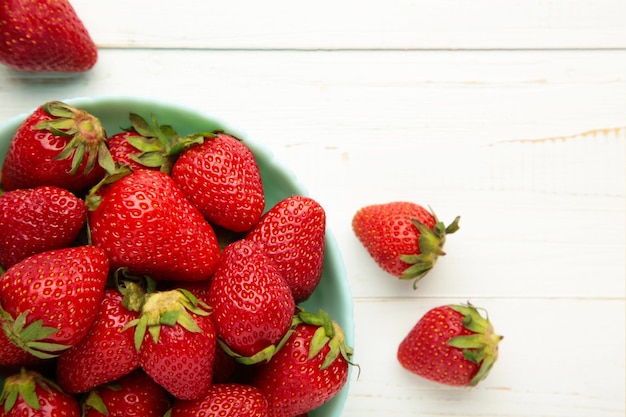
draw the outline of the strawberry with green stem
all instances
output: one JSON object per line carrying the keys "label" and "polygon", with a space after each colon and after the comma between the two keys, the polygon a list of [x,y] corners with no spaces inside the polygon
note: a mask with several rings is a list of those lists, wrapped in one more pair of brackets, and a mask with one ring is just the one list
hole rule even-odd
{"label": "strawberry with green stem", "polygon": [[79,405],[76,399],[72,396],[63,392],[52,380],[43,376],[37,372],[23,369],[18,373],[8,376],[0,388],[0,417],[21,417],[25,416],[38,417],[56,416],[77,417],[81,416]]}
{"label": "strawberry with green stem", "polygon": [[434,213],[415,203],[402,201],[388,203],[376,204],[363,207],[356,212],[352,220],[352,227],[356,236],[376,263],[386,272],[401,279],[412,280],[415,289],[418,281],[431,271],[440,256],[446,255],[443,249],[447,235],[454,233],[458,230],[460,217],[456,217],[454,221],[447,226],[437,218]]}
{"label": "strawberry with green stem", "polygon": [[109,270],[109,262],[105,252],[101,249],[93,246],[80,246],[43,252],[27,258],[11,267],[0,278],[0,366],[16,366],[32,360],[31,355],[44,360],[56,357],[63,351],[76,344],[84,337],[95,318],[102,298]]}
{"label": "strawberry with green stem", "polygon": [[125,326],[133,329],[135,350],[137,350],[141,367],[151,378],[175,397],[188,400],[196,399],[205,394],[211,384],[216,351],[216,332],[208,311],[209,307],[188,291],[183,289],[142,293],[140,287],[135,287],[125,294],[126,305],[131,309],[138,309],[140,316]]}
{"label": "strawberry with green stem", "polygon": [[182,137],[169,125],[160,125],[155,116],[151,114],[150,123],[138,114],[130,112],[129,119],[131,126],[112,136],[108,140],[110,150],[115,162],[129,166],[132,170],[143,169],[159,170],[165,173],[170,174],[173,165],[177,157],[191,146],[203,143],[206,136],[211,138],[212,134],[196,134]]}
{"label": "strawberry with green stem", "polygon": [[302,311],[295,316],[292,330],[280,348],[268,363],[261,364],[250,383],[259,389],[268,400],[269,408],[269,417],[291,417],[308,412],[331,400],[346,384],[348,377],[348,370],[353,352],[352,348],[346,345],[345,336],[341,327],[325,312],[311,313]]}
{"label": "strawberry with green stem", "polygon": [[85,192],[102,178],[106,172],[114,171],[114,164],[106,145],[106,133],[98,118],[88,112],[58,101],[52,101],[44,104],[31,113],[18,128],[10,143],[2,169],[2,185],[5,191],[9,191],[22,188],[33,188],[43,185],[52,185],[77,193]]}
{"label": "strawberry with green stem", "polygon": [[488,318],[483,316],[478,308],[468,303],[464,305],[444,305],[429,310],[414,326],[398,346],[397,359],[403,367],[413,373],[430,380],[452,386],[474,386],[486,378],[498,357],[498,345],[503,337],[496,334]]}

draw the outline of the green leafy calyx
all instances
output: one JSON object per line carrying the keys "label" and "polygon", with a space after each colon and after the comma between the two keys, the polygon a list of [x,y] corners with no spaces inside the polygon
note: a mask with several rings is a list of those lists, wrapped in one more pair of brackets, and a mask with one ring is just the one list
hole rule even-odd
{"label": "green leafy calyx", "polygon": [[460,217],[458,216],[447,226],[442,222],[438,220],[437,216],[431,210],[431,213],[435,219],[435,224],[432,230],[423,223],[413,217],[411,221],[419,232],[418,244],[419,246],[419,253],[413,254],[404,254],[400,256],[401,260],[410,265],[403,273],[401,279],[409,280],[413,279],[413,289],[417,288],[417,284],[435,265],[439,257],[445,255],[443,249],[446,239],[446,235],[456,232],[459,228]]}
{"label": "green leafy calyx", "polygon": [[300,324],[306,324],[318,327],[313,336],[310,345],[308,357],[309,360],[320,354],[327,345],[328,349],[326,355],[320,367],[321,370],[331,366],[340,354],[345,361],[354,366],[359,366],[351,362],[351,358],[353,354],[353,348],[346,344],[345,335],[340,325],[336,322],[323,310],[319,310],[317,313],[313,313],[304,311],[300,311],[294,318],[292,326],[293,329]]}
{"label": "green leafy calyx", "polygon": [[84,110],[78,109],[60,101],[46,102],[42,107],[44,111],[54,118],[39,123],[35,126],[35,130],[46,130],[57,136],[70,137],[69,141],[62,151],[56,156],[56,160],[72,159],[70,174],[76,174],[84,161],[83,174],[89,174],[98,163],[106,172],[110,172],[116,167],[106,144],[107,136],[104,128],[98,118]]}
{"label": "green leafy calyx", "polygon": [[58,356],[71,346],[50,342],[49,337],[60,331],[56,328],[44,325],[41,319],[28,323],[28,316],[31,310],[26,310],[18,315],[15,319],[6,311],[0,306],[0,329],[13,344],[34,356],[41,359],[51,359]]}
{"label": "green leafy calyx", "polygon": [[205,316],[209,314],[210,307],[200,300],[195,297],[191,292],[183,289],[175,289],[175,290],[156,292],[146,294],[141,310],[139,318],[131,321],[125,327],[134,327],[134,339],[136,351],[139,351],[143,342],[145,335],[149,334],[155,344],[158,343],[160,333],[162,326],[174,326],[179,325],[188,331],[194,333],[202,331],[194,319],[191,313],[201,316]]}
{"label": "green leafy calyx", "polygon": [[138,114],[130,113],[129,118],[132,126],[126,131],[134,131],[138,136],[127,136],[126,139],[138,152],[130,155],[131,159],[143,166],[151,168],[159,168],[162,172],[169,173],[177,156],[190,147],[204,142],[205,138],[215,136],[211,133],[200,133],[182,137],[169,125],[160,125],[154,115],[151,115],[150,123]]}
{"label": "green leafy calyx", "polygon": [[8,376],[5,380],[2,388],[0,392],[0,403],[4,410],[4,414],[8,415],[17,402],[20,398],[33,410],[39,411],[41,408],[36,390],[37,386],[46,391],[53,391],[51,390],[61,391],[60,387],[50,380],[44,377],[37,372],[27,370],[22,368],[20,372],[16,374]]}
{"label": "green leafy calyx", "polygon": [[448,345],[462,350],[465,359],[480,366],[478,371],[469,383],[468,386],[474,386],[487,377],[487,376],[498,356],[498,345],[503,337],[495,333],[492,325],[486,316],[482,316],[479,310],[469,303],[465,305],[450,305],[449,307],[463,315],[462,325],[473,333],[468,335],[453,337],[448,341]]}

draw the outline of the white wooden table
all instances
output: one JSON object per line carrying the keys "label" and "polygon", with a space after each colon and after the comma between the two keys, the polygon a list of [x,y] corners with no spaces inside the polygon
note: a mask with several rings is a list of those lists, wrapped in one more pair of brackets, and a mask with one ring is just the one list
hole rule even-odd
{"label": "white wooden table", "polygon": [[[388,0],[295,2],[286,0],[207,2],[184,0],[157,3],[146,0],[71,1],[100,48],[99,62],[91,72],[75,77],[28,75],[0,67],[0,119],[4,120],[52,99],[109,94],[129,94],[176,101],[221,117],[266,144],[290,166],[328,213],[328,220],[343,254],[354,299],[356,360],[363,368],[359,379],[354,372],[343,416],[491,416],[612,417],[625,416],[625,266],[626,2],[622,0],[454,1]],[[498,362],[485,382],[471,390],[441,387],[405,372],[395,360],[396,346],[421,315],[438,304],[468,301],[487,309],[497,331],[504,335]],[[416,290],[378,270],[351,232],[350,219],[359,206],[399,199],[431,205],[444,221],[461,214],[461,230],[447,240],[447,254]]]}

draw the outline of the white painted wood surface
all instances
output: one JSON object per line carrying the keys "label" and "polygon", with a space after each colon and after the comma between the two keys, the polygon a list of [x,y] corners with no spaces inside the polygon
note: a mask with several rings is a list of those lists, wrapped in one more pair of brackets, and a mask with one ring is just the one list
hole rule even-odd
{"label": "white painted wood surface", "polygon": [[[187,0],[157,5],[146,0],[72,1],[101,49],[98,64],[91,72],[79,76],[33,75],[0,68],[0,120],[27,111],[48,100],[90,95],[127,94],[173,100],[219,116],[271,147],[278,157],[289,164],[314,197],[326,207],[329,224],[342,250],[354,298],[356,327],[356,360],[362,367],[360,378],[352,377],[344,417],[388,416],[617,417],[625,414],[626,46],[626,4],[623,0],[463,1],[324,1],[306,4],[275,0],[264,2],[202,2]],[[488,379],[472,390],[441,387],[405,372],[395,360],[396,346],[421,315],[435,305],[468,300],[485,308],[503,339],[500,358]],[[433,207],[444,221],[461,214],[461,230],[447,239],[447,254],[416,290],[378,270],[350,231],[351,217],[361,205],[406,198]]]}

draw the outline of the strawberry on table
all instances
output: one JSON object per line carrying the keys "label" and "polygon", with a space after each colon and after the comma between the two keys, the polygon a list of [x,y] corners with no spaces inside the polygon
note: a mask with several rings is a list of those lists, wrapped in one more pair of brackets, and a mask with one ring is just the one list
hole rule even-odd
{"label": "strawberry on table", "polygon": [[398,360],[405,369],[427,379],[451,386],[475,386],[487,376],[498,356],[498,345],[503,336],[496,335],[490,321],[481,315],[479,309],[470,304],[465,305],[444,305],[429,310],[415,325],[399,345],[397,353]]}
{"label": "strawberry on table", "polygon": [[352,221],[352,227],[356,236],[374,260],[383,270],[396,277],[408,280],[414,279],[414,289],[419,280],[425,276],[434,266],[439,256],[445,255],[443,248],[445,243],[446,235],[453,233],[458,230],[459,216],[447,228],[444,223],[440,222],[434,214],[418,204],[404,201],[398,201],[389,203],[376,204],[363,207],[356,212]]}
{"label": "strawberry on table", "polygon": [[191,401],[186,401],[174,400],[170,417],[195,417],[199,416],[210,417],[268,417],[268,406],[267,401],[261,392],[255,387],[248,385],[233,383],[222,383],[212,385],[206,395],[197,400]]}
{"label": "strawberry on table", "polygon": [[212,316],[218,336],[228,349],[238,355],[243,356],[240,360],[254,362],[266,360],[274,353],[276,346],[290,328],[295,310],[295,301],[288,286],[274,262],[263,250],[261,246],[253,241],[238,240],[225,248],[212,280],[208,296],[208,303],[212,309]]}
{"label": "strawberry on table", "polygon": [[106,289],[96,317],[87,334],[82,338],[80,342],[61,354],[58,359],[56,365],[57,382],[66,392],[73,393],[85,392],[95,388],[100,385],[114,381],[128,374],[139,367],[139,356],[134,345],[133,332],[126,327],[130,322],[138,318],[138,312],[127,309],[123,304],[123,295],[115,288]]}
{"label": "strawberry on table", "polygon": [[106,134],[98,118],[85,111],[58,101],[52,101],[44,104],[31,113],[18,128],[10,143],[2,169],[2,185],[5,191],[9,191],[22,188],[33,188],[43,185],[51,185],[66,189],[75,193],[81,193],[86,191],[103,177],[107,171],[113,171],[114,165],[106,145]]}
{"label": "strawberry on table", "polygon": [[109,256],[112,269],[127,268],[131,274],[139,276],[146,275],[156,280],[196,281],[209,279],[215,270],[220,254],[219,246],[214,230],[201,214],[184,196],[174,181],[167,174],[157,171],[143,169],[133,172],[100,189],[97,195],[89,197],[90,210],[88,214],[92,243],[103,248]]}
{"label": "strawberry on table", "polygon": [[0,6],[0,63],[4,64],[18,70],[34,72],[83,72],[92,68],[97,60],[97,48],[83,23],[68,0],[3,0]]}
{"label": "strawberry on table", "polygon": [[170,400],[165,390],[150,378],[141,370],[137,370],[115,381],[98,387],[88,394],[82,404],[83,413],[81,417],[163,417],[170,407]]}
{"label": "strawberry on table", "polygon": [[0,417],[22,417],[26,416],[33,417],[77,417],[81,415],[78,401],[72,396],[61,391],[53,381],[36,372],[23,369],[18,373],[8,376],[0,390]]}
{"label": "strawberry on table", "polygon": [[231,135],[224,133],[217,133],[204,138],[204,143],[190,148],[181,154],[172,169],[171,175],[181,188],[186,197],[197,207],[210,222],[236,232],[245,232],[257,223],[265,207],[264,191],[259,169],[252,152],[243,142]]}
{"label": "strawberry on table", "polygon": [[75,240],[87,220],[87,209],[84,202],[65,189],[51,186],[43,186],[32,189],[23,189],[10,191],[0,195],[0,229],[2,233],[0,237],[0,264],[8,268],[25,258],[40,252],[67,247]]}
{"label": "strawberry on table", "polygon": [[322,311],[318,313],[300,312],[295,321],[294,331],[281,348],[268,363],[262,364],[252,379],[251,384],[259,389],[268,400],[269,408],[269,417],[291,417],[308,412],[329,401],[343,388],[347,381],[352,348],[346,346],[344,334],[340,326],[329,317],[327,313]]}
{"label": "strawberry on table", "polygon": [[[24,259],[7,270],[0,278],[0,324],[3,335],[0,340],[0,366],[10,366],[19,365],[31,356],[45,359],[58,356],[62,351],[76,344],[84,337],[95,318],[103,295],[109,269],[109,262],[104,250],[93,246],[82,246],[43,252]],[[12,346],[6,347],[6,343],[19,347],[25,352],[20,359],[10,354],[16,352]]]}
{"label": "strawberry on table", "polygon": [[325,246],[326,213],[319,203],[310,197],[300,196],[290,196],[280,201],[266,212],[261,218],[258,224],[249,231],[245,238],[260,243],[266,252],[275,262],[290,288],[297,303],[301,302],[309,298],[319,283],[322,276]]}

